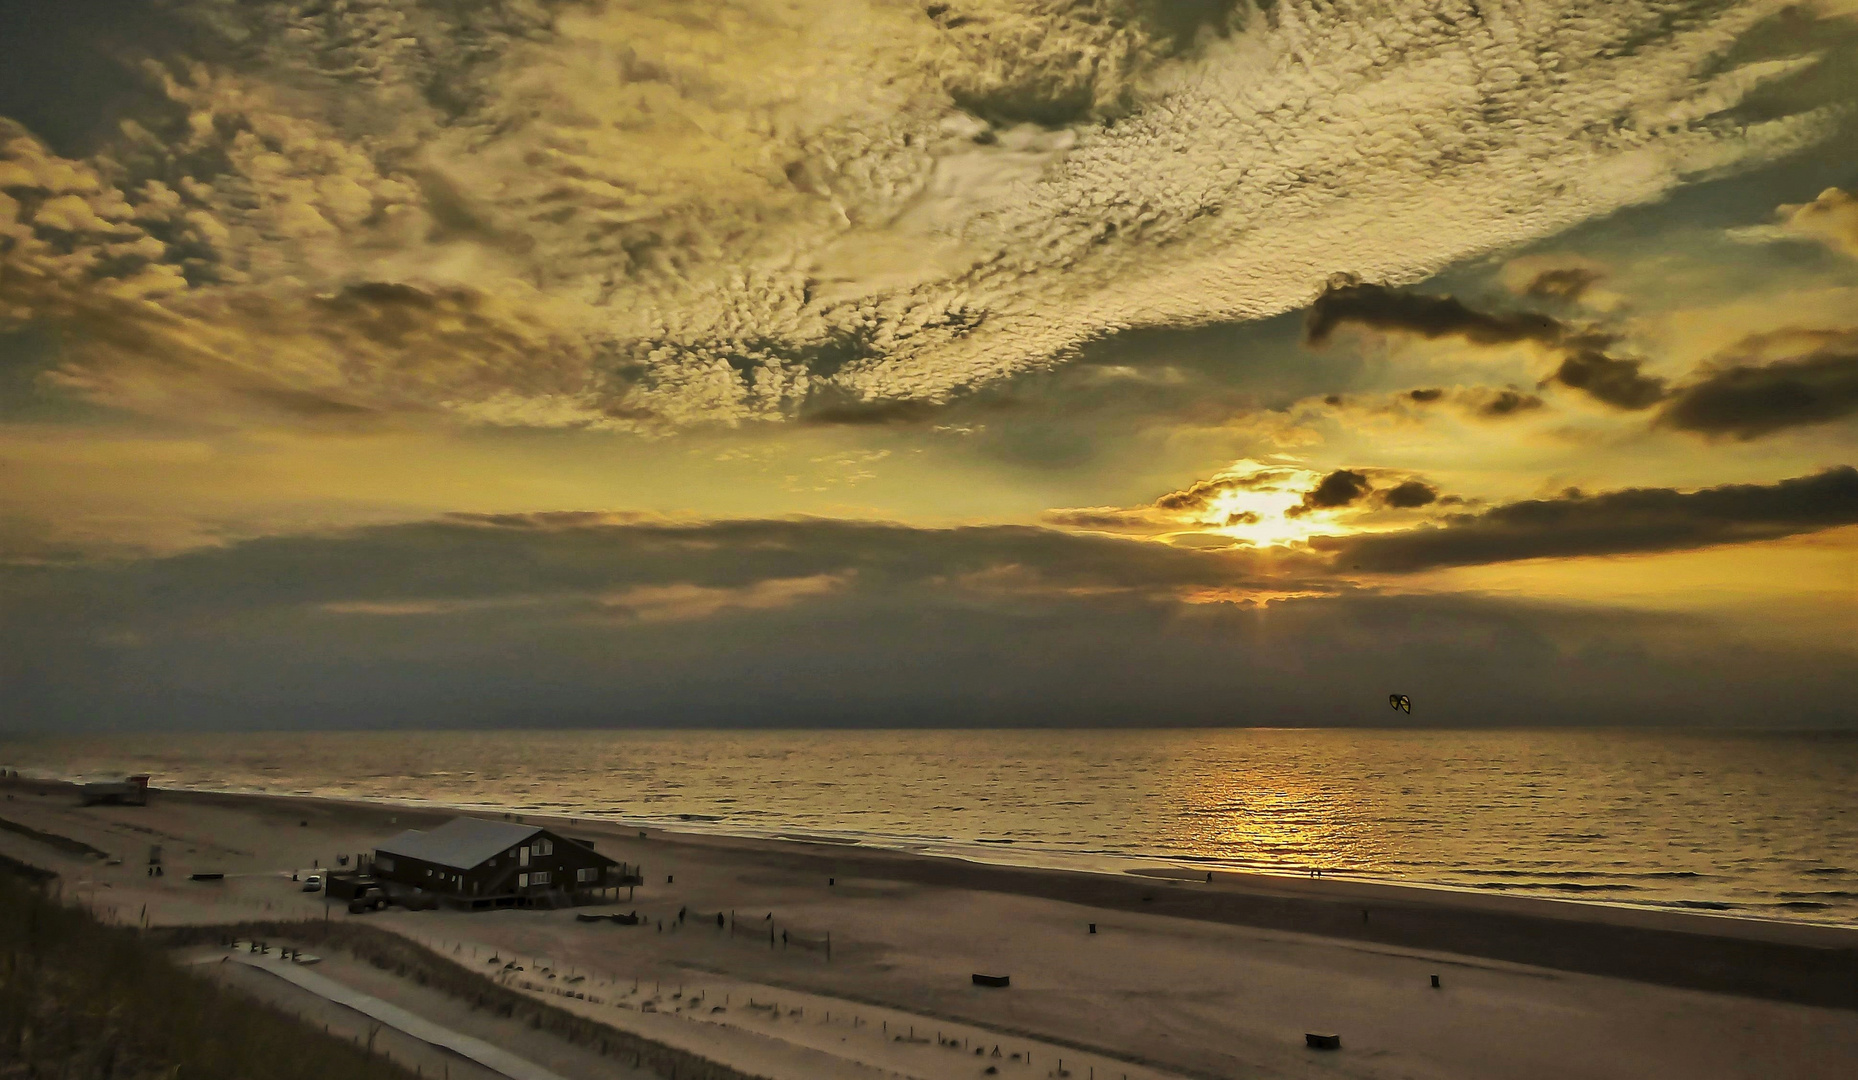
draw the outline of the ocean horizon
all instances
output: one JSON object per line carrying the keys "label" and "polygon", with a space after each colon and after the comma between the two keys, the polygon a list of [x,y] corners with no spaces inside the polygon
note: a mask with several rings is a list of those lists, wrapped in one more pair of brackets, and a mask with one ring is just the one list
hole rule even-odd
{"label": "ocean horizon", "polygon": [[1446,888],[1796,921],[1858,925],[1858,735],[1845,734],[1597,729],[1478,731],[1427,729],[1058,729],[1020,730],[646,730],[346,732],[23,737],[0,741],[0,764],[32,777],[77,780],[146,771],[165,789],[318,797],[604,820],[685,831],[839,842],[990,862],[1112,872],[1162,865],[1284,874],[1323,874]]}

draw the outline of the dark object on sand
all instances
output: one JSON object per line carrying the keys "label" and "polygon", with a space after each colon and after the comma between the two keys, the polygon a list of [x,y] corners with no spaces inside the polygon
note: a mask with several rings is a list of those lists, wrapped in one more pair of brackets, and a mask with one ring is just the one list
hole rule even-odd
{"label": "dark object on sand", "polygon": [[1307,1045],[1311,1048],[1327,1050],[1338,1050],[1341,1046],[1339,1035],[1331,1033],[1308,1032],[1305,1036]]}
{"label": "dark object on sand", "polygon": [[147,804],[150,775],[141,774],[128,777],[121,781],[92,782],[81,785],[79,791],[82,805],[129,805],[142,806]]}
{"label": "dark object on sand", "polygon": [[190,879],[196,881],[216,881],[223,880],[225,876],[223,872],[197,872],[190,875]]}
{"label": "dark object on sand", "polygon": [[1090,923],[1088,926],[1088,932],[1091,934],[1097,934],[1097,923]]}
{"label": "dark object on sand", "polygon": [[348,911],[352,914],[361,914],[385,908],[389,902],[385,892],[378,888],[370,886],[360,891],[348,901]]}
{"label": "dark object on sand", "polygon": [[580,913],[576,913],[575,918],[577,922],[587,923],[607,921],[608,916],[599,914]]}
{"label": "dark object on sand", "polygon": [[1409,714],[1411,713],[1411,704],[1410,699],[1407,695],[1397,694],[1390,694],[1390,705],[1394,710],[1403,712]]}
{"label": "dark object on sand", "polygon": [[1432,988],[1440,988],[1441,984],[1439,975],[1433,974],[1430,978]]}
{"label": "dark object on sand", "polygon": [[1004,988],[1010,986],[1010,976],[1004,975],[991,975],[976,973],[972,975],[973,984],[979,986]]}

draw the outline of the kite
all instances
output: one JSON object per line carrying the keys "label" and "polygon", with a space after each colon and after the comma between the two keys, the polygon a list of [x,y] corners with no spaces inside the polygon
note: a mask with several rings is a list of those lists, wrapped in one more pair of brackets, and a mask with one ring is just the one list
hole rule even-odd
{"label": "kite", "polygon": [[1410,714],[1411,710],[1410,698],[1406,695],[1398,694],[1390,694],[1390,706],[1395,710],[1404,712]]}

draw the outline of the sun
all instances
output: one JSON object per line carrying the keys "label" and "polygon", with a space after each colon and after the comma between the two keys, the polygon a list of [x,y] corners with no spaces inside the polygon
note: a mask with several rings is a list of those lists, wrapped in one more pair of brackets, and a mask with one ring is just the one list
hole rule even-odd
{"label": "sun", "polygon": [[1271,466],[1243,460],[1214,479],[1220,489],[1184,516],[1197,533],[1226,536],[1248,545],[1261,547],[1280,546],[1303,542],[1316,535],[1330,535],[1349,530],[1335,523],[1332,513],[1322,510],[1302,510],[1304,494],[1320,480],[1321,474],[1301,467]]}

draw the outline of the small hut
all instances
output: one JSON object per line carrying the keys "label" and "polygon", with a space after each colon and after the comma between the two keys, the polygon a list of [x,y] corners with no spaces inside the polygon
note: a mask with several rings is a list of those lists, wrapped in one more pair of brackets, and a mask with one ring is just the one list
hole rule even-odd
{"label": "small hut", "polygon": [[79,788],[81,804],[85,806],[98,805],[126,805],[143,806],[147,804],[150,776],[146,774],[137,774],[118,781],[85,782]]}

